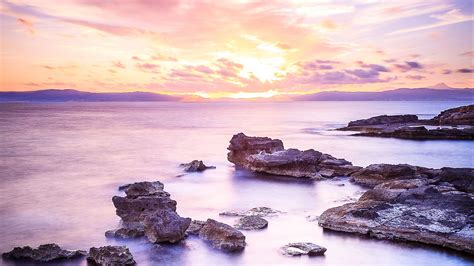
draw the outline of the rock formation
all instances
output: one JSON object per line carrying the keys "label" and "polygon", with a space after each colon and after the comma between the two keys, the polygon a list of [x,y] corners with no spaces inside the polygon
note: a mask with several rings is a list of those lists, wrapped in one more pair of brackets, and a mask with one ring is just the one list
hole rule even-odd
{"label": "rock formation", "polygon": [[108,266],[117,265],[135,265],[136,263],[134,260],[132,255],[127,247],[123,246],[105,246],[97,248],[95,247],[90,248],[89,255],[87,259],[91,264],[98,265]]}
{"label": "rock formation", "polygon": [[207,169],[214,169],[217,167],[213,166],[207,166],[200,160],[194,160],[189,163],[184,163],[179,165],[184,168],[182,169],[186,172],[201,172]]}
{"label": "rock formation", "polygon": [[268,207],[254,207],[254,208],[247,210],[235,210],[223,212],[219,213],[219,215],[226,216],[256,216],[263,217],[276,216],[283,212],[276,210],[272,209]]}
{"label": "rock formation", "polygon": [[179,216],[176,212],[169,209],[163,209],[146,216],[144,220],[144,224],[145,234],[149,240],[154,243],[165,242],[175,243],[179,241],[185,237],[185,233],[191,222],[191,218],[183,218]]}
{"label": "rock formation", "polygon": [[430,120],[431,122],[437,125],[474,125],[474,105],[470,105],[468,106],[463,106],[442,111],[439,115]]}
{"label": "rock formation", "polygon": [[245,216],[240,218],[235,226],[235,228],[242,230],[258,230],[266,228],[268,225],[268,221],[264,219],[259,216]]}
{"label": "rock formation", "polygon": [[1,254],[3,258],[9,260],[16,260],[29,261],[41,263],[72,259],[79,258],[87,255],[87,251],[77,250],[67,250],[61,249],[59,245],[52,243],[54,244],[47,244],[41,245],[36,249],[29,246],[19,247],[15,247],[12,251]]}
{"label": "rock formation", "polygon": [[208,219],[199,231],[199,237],[207,241],[216,248],[221,249],[225,251],[239,251],[244,249],[246,244],[245,241],[245,236],[238,230],[226,224],[216,221],[212,219]]}
{"label": "rock formation", "polygon": [[298,242],[294,243],[290,243],[284,246],[280,249],[283,255],[290,256],[298,256],[302,255],[315,256],[319,256],[324,255],[327,249],[313,243],[307,242]]}
{"label": "rock formation", "polygon": [[192,220],[190,225],[186,231],[186,234],[191,235],[199,235],[199,233],[202,228],[206,223],[206,221],[196,220]]}
{"label": "rock formation", "polygon": [[249,137],[242,133],[233,136],[228,147],[228,160],[239,166],[246,168],[253,171],[267,173],[277,175],[289,176],[301,178],[322,179],[337,176],[345,176],[361,168],[355,167],[349,162],[343,159],[338,159],[328,154],[324,154],[318,151],[312,150],[301,151],[296,149],[283,149],[282,140],[258,137]]}

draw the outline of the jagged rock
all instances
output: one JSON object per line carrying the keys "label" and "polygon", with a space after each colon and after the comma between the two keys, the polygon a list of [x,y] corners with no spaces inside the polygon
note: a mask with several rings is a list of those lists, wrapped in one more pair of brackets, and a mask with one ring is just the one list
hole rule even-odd
{"label": "jagged rock", "polygon": [[19,247],[15,247],[12,251],[1,254],[3,258],[9,260],[20,260],[38,262],[47,262],[63,260],[79,258],[87,255],[87,251],[77,250],[67,250],[61,249],[57,244],[51,243],[53,244],[47,244],[41,245],[36,249],[29,246]]}
{"label": "jagged rock", "polygon": [[366,119],[363,119],[349,122],[348,127],[368,126],[369,125],[384,125],[401,124],[417,122],[419,121],[418,117],[415,115],[380,115],[382,116],[377,116]]}
{"label": "jagged rock", "polygon": [[194,160],[189,163],[184,163],[179,165],[182,167],[183,167],[185,172],[201,172],[207,169],[214,169],[217,167],[213,166],[207,166],[200,160]]}
{"label": "jagged rock", "polygon": [[105,236],[110,236],[122,238],[127,238],[138,237],[146,235],[152,242],[161,242],[163,241],[176,242],[185,237],[184,233],[190,223],[190,218],[181,218],[176,212],[176,202],[170,198],[170,194],[164,191],[164,185],[160,182],[138,182],[120,187],[125,193],[126,197],[114,196],[112,200],[116,209],[116,214],[122,218],[122,228],[115,230],[107,231]]}
{"label": "jagged rock", "polygon": [[178,242],[185,237],[185,233],[191,222],[191,218],[184,218],[180,217],[177,213],[171,210],[167,209],[159,210],[155,212],[146,216],[144,223],[145,234],[150,241],[154,243],[165,242],[175,243]]}
{"label": "jagged rock", "polygon": [[199,233],[203,226],[205,225],[206,221],[194,220],[192,220],[190,225],[186,231],[186,234],[191,235],[199,235]]}
{"label": "jagged rock", "polygon": [[443,111],[437,116],[430,120],[437,125],[474,125],[474,105],[468,105],[450,109]]}
{"label": "jagged rock", "polygon": [[363,194],[357,202],[344,205],[327,210],[319,217],[319,225],[327,229],[370,235],[377,238],[412,241],[442,246],[474,254],[474,195],[471,190],[474,184],[474,169],[466,169],[443,168],[436,170],[431,170],[433,176],[427,177],[421,176],[411,179],[394,179],[381,183]]}
{"label": "jagged rock", "polygon": [[289,256],[297,256],[304,255],[315,256],[319,256],[324,255],[327,249],[318,245],[308,242],[298,242],[296,243],[290,243],[284,246],[280,249],[282,253],[283,254]]}
{"label": "jagged rock", "polygon": [[235,226],[235,228],[242,230],[258,230],[266,228],[268,225],[268,221],[264,219],[259,216],[245,216],[240,218]]}
{"label": "jagged rock", "polygon": [[229,148],[228,159],[235,164],[257,172],[262,172],[277,175],[281,175],[302,178],[322,179],[337,176],[345,176],[361,168],[355,167],[349,162],[343,159],[338,159],[330,155],[326,154],[310,149],[311,150],[302,151],[295,149],[284,149],[281,140],[257,137],[249,137],[240,132],[231,139]]}
{"label": "jagged rock", "polygon": [[246,244],[245,241],[245,236],[238,230],[226,224],[216,221],[212,219],[208,219],[205,224],[201,229],[199,233],[199,237],[211,243],[215,247],[222,250],[227,251],[239,251],[244,249]]}
{"label": "jagged rock", "polygon": [[127,247],[123,246],[104,246],[98,248],[94,247],[90,248],[89,255],[86,259],[91,263],[97,265],[109,266],[116,265],[135,265],[136,263],[134,260],[132,255]]}
{"label": "jagged rock", "polygon": [[397,179],[412,179],[424,177],[428,177],[430,173],[428,168],[421,167],[404,164],[392,165],[394,164],[372,164],[355,172],[351,174],[351,180],[359,184],[360,184],[372,187],[387,181]]}
{"label": "jagged rock", "polygon": [[236,210],[223,212],[219,213],[219,215],[226,216],[256,216],[263,217],[276,216],[283,212],[276,210],[272,209],[268,207],[256,207],[249,210]]}

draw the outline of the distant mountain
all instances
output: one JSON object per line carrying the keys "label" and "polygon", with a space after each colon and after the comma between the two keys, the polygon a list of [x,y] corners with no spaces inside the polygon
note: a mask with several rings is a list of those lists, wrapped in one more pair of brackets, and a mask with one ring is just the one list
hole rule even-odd
{"label": "distant mountain", "polygon": [[135,92],[113,93],[96,93],[67,89],[63,90],[51,89],[49,90],[45,90],[21,92],[0,92],[0,102],[12,102],[16,101],[37,102],[66,102],[70,101],[85,102],[136,102],[159,101],[178,101],[182,99],[178,97],[148,92]]}
{"label": "distant mountain", "polygon": [[426,88],[439,89],[455,89],[451,87],[445,83],[439,83],[437,84]]}
{"label": "distant mountain", "polygon": [[399,89],[375,92],[353,92],[333,91],[321,92],[312,94],[302,95],[292,97],[293,100],[302,101],[430,101],[445,100],[462,101],[460,100],[469,101],[474,101],[474,88],[456,89],[444,89],[422,88],[401,88]]}

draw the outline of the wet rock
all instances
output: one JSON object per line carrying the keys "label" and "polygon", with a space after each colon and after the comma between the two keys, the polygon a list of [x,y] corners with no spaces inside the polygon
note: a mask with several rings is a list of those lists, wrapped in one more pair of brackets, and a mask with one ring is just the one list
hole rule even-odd
{"label": "wet rock", "polygon": [[90,248],[89,255],[87,259],[91,264],[98,265],[108,266],[115,265],[135,265],[136,263],[134,260],[132,255],[127,247],[123,246],[105,246],[97,248],[95,247]]}
{"label": "wet rock", "polygon": [[377,238],[412,241],[442,246],[474,254],[474,224],[472,220],[474,207],[474,194],[465,188],[459,189],[461,184],[472,184],[474,176],[473,169],[451,169],[444,169],[432,170],[433,174],[430,178],[420,176],[416,178],[385,181],[364,193],[357,202],[344,205],[327,210],[319,217],[319,225],[326,229],[370,235]]}
{"label": "wet rock", "polygon": [[460,129],[452,128],[443,128],[433,129],[429,130],[423,126],[403,126],[393,130],[389,130],[380,132],[365,132],[353,134],[353,136],[383,137],[390,138],[410,139],[419,140],[441,139],[452,140],[474,140],[474,128],[464,128]]}
{"label": "wet rock", "polygon": [[184,233],[190,223],[190,218],[181,218],[176,212],[176,202],[170,198],[170,194],[164,191],[164,185],[160,182],[138,182],[120,187],[125,193],[126,197],[114,196],[112,200],[116,209],[116,213],[122,220],[122,227],[116,230],[107,231],[106,236],[110,237],[129,238],[138,237],[146,235],[152,242],[160,242],[167,241],[175,243],[184,237]]}
{"label": "wet rock", "polygon": [[276,216],[282,213],[283,212],[267,207],[256,207],[249,210],[236,210],[219,213],[219,215],[226,216],[254,216],[265,217]]}
{"label": "wet rock", "polygon": [[164,210],[159,210],[149,215],[145,218],[144,223],[145,234],[149,240],[153,243],[167,242],[174,243],[178,242],[185,237],[185,233],[191,222],[191,218],[184,218],[180,217],[177,213],[171,210],[167,209],[162,209]]}
{"label": "wet rock", "polygon": [[277,175],[289,176],[301,178],[308,178],[317,179],[330,178],[336,176],[345,176],[361,168],[355,167],[349,162],[343,159],[338,159],[330,155],[313,150],[301,151],[297,149],[284,149],[281,140],[258,137],[249,137],[240,132],[232,138],[230,142],[228,157],[230,161],[237,165],[258,172],[262,172]]}
{"label": "wet rock", "polygon": [[192,220],[190,225],[186,231],[186,234],[191,235],[199,235],[199,233],[203,226],[205,225],[206,221],[196,220]]}
{"label": "wet rock", "polygon": [[319,256],[324,255],[327,249],[318,245],[308,242],[297,242],[295,243],[290,243],[284,246],[280,249],[282,253],[283,254],[289,256],[298,256],[302,255],[315,256]]}
{"label": "wet rock", "polygon": [[470,105],[468,106],[463,106],[442,111],[439,115],[430,120],[437,125],[474,125],[474,105]]}
{"label": "wet rock", "polygon": [[268,221],[264,219],[259,216],[245,216],[240,218],[235,226],[235,228],[242,230],[258,230],[266,228],[268,225]]}
{"label": "wet rock", "polygon": [[79,258],[87,255],[87,251],[77,250],[69,250],[61,249],[57,244],[51,243],[53,244],[47,244],[41,245],[36,249],[29,246],[19,247],[15,247],[12,251],[1,254],[3,258],[9,260],[19,260],[37,262],[48,262],[64,260]]}
{"label": "wet rock", "polygon": [[349,122],[348,127],[357,127],[361,126],[378,125],[384,125],[401,124],[417,122],[419,121],[418,117],[415,115],[382,115],[380,116],[372,117],[367,119],[363,119]]}
{"label": "wet rock", "polygon": [[199,237],[209,242],[216,248],[226,251],[239,251],[244,249],[246,244],[245,241],[245,236],[238,230],[226,224],[216,221],[212,219],[208,219],[205,224],[201,229],[199,233]]}
{"label": "wet rock", "polygon": [[186,172],[201,172],[207,169],[214,169],[217,167],[213,166],[207,166],[200,160],[194,160],[189,163],[184,163],[179,165],[185,169],[182,169]]}
{"label": "wet rock", "polygon": [[355,172],[351,174],[351,180],[359,184],[371,187],[373,187],[384,182],[392,180],[409,179],[413,179],[430,176],[430,169],[406,164],[400,164],[396,165],[390,164],[372,164]]}

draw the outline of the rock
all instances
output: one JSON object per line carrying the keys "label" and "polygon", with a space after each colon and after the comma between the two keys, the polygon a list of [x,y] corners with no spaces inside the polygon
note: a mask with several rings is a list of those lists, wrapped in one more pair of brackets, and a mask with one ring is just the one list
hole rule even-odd
{"label": "rock", "polygon": [[355,167],[349,162],[343,159],[338,159],[330,155],[326,154],[310,149],[311,150],[302,151],[295,149],[284,149],[281,140],[258,137],[249,137],[240,132],[232,138],[230,142],[228,157],[230,161],[237,165],[258,172],[262,172],[277,175],[289,176],[301,178],[323,179],[338,176],[345,176],[361,168]]}
{"label": "rock", "polygon": [[319,256],[324,255],[327,249],[318,245],[308,242],[297,242],[295,243],[290,243],[284,246],[280,249],[282,253],[283,254],[289,256],[297,256],[304,255],[315,256]]}
{"label": "rock", "polygon": [[436,170],[431,170],[433,176],[427,177],[422,175],[412,179],[388,180],[378,185],[364,193],[357,202],[344,205],[327,210],[319,217],[319,225],[327,229],[355,233],[364,234],[378,238],[411,241],[442,246],[474,254],[474,195],[471,190],[474,178],[474,169],[462,169],[444,168]]}
{"label": "rock", "polygon": [[207,166],[200,160],[194,160],[189,163],[184,163],[179,165],[182,167],[183,167],[185,172],[201,172],[207,169],[214,169],[217,167],[213,166]]}
{"label": "rock", "polygon": [[201,229],[199,233],[199,237],[211,243],[215,247],[222,250],[227,251],[239,251],[244,249],[246,244],[245,241],[245,236],[238,230],[226,224],[216,221],[212,219],[208,219],[205,224]]}
{"label": "rock", "polygon": [[268,225],[268,221],[264,219],[259,216],[245,216],[240,218],[235,226],[235,228],[242,230],[257,230],[266,228]]}
{"label": "rock", "polygon": [[450,109],[443,111],[437,116],[430,120],[435,124],[440,125],[474,125],[474,105],[468,105]]}
{"label": "rock", "polygon": [[390,138],[408,139],[421,140],[440,139],[453,140],[474,140],[474,128],[465,128],[461,129],[451,128],[441,128],[428,130],[423,126],[404,126],[391,130],[376,132],[364,132],[353,134],[353,136],[383,137]]}
{"label": "rock", "polygon": [[241,166],[246,165],[246,160],[249,155],[256,154],[264,150],[267,153],[272,153],[278,151],[280,151],[284,149],[282,141],[278,139],[273,139],[266,137],[249,137],[242,133],[237,133],[239,134],[234,135],[230,141],[228,157],[228,160],[236,165]]}
{"label": "rock", "polygon": [[414,179],[424,177],[428,177],[430,173],[428,168],[413,166],[406,164],[400,164],[396,165],[390,164],[372,164],[355,172],[351,174],[351,180],[359,184],[367,186],[372,187],[387,181],[397,179],[397,180],[404,179]]}
{"label": "rock", "polygon": [[19,247],[15,247],[12,251],[1,254],[3,258],[9,260],[20,260],[38,262],[48,262],[64,260],[79,258],[87,255],[87,251],[77,250],[67,250],[61,249],[57,244],[51,243],[53,244],[47,244],[41,245],[35,249],[29,246]]}
{"label": "rock", "polygon": [[174,243],[178,242],[185,237],[185,233],[191,222],[191,218],[184,218],[180,217],[177,213],[169,209],[162,209],[164,210],[159,210],[145,217],[144,224],[145,234],[150,242],[154,243],[167,242]]}
{"label": "rock", "polygon": [[98,248],[94,247],[90,248],[89,255],[86,259],[91,263],[97,265],[109,266],[116,265],[135,265],[136,263],[134,260],[132,255],[127,247],[123,246],[104,246]]}
{"label": "rock", "polygon": [[191,235],[199,235],[199,233],[203,226],[205,225],[206,221],[194,220],[192,220],[190,225],[186,231],[186,234]]}
{"label": "rock", "polygon": [[170,198],[170,194],[164,191],[164,185],[160,182],[138,182],[120,187],[125,193],[126,197],[114,196],[112,200],[116,209],[116,213],[122,220],[122,228],[115,230],[107,231],[105,236],[112,237],[127,238],[140,237],[145,235],[153,242],[159,242],[168,241],[173,243],[178,241],[184,237],[184,233],[189,225],[191,220],[188,218],[181,218],[176,212],[176,202]]}
{"label": "rock", "polygon": [[265,217],[276,216],[283,212],[276,210],[272,209],[268,207],[256,207],[249,210],[236,210],[219,213],[219,215],[226,216],[254,216]]}
{"label": "rock", "polygon": [[401,124],[417,122],[419,121],[418,117],[415,115],[383,115],[379,116],[373,117],[367,119],[363,119],[349,122],[348,127],[368,126],[369,125],[384,125]]}

